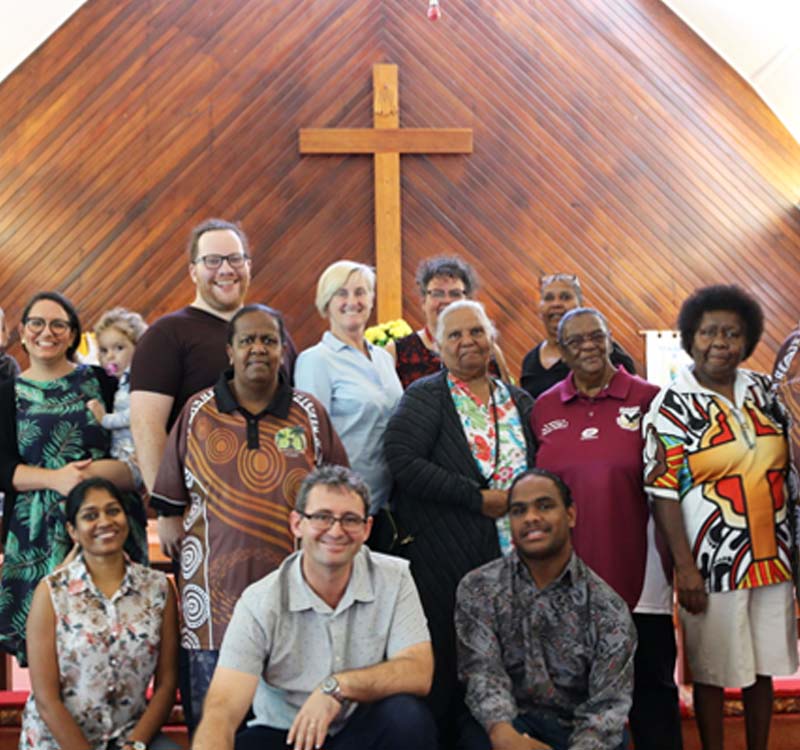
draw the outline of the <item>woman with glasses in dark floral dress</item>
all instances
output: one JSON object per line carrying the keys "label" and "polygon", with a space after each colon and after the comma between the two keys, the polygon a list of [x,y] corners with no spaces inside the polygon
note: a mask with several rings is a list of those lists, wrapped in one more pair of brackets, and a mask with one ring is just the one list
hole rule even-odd
{"label": "woman with glasses in dark floral dress", "polygon": [[[65,524],[64,505],[66,495],[82,480],[92,477],[105,477],[123,491],[134,491],[134,478],[127,463],[109,458],[110,436],[87,407],[87,402],[97,398],[111,411],[117,381],[98,367],[76,364],[73,359],[82,335],[80,321],[72,304],[57,292],[37,293],[25,307],[18,333],[30,364],[18,377],[0,386],[0,489],[6,494],[3,521],[4,561],[0,586],[0,649],[15,655],[20,663],[26,665],[25,623],[34,589],[40,580],[62,562],[71,547]],[[135,561],[147,560],[146,520],[140,499],[132,492],[130,507],[132,522],[126,550]]]}

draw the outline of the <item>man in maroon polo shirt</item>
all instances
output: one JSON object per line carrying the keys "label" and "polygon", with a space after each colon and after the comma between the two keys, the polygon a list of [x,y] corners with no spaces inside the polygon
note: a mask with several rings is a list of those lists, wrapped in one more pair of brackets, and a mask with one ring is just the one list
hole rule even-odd
{"label": "man in maroon polo shirt", "polygon": [[675,645],[672,615],[671,569],[668,556],[659,554],[643,486],[643,441],[640,422],[659,388],[610,363],[611,339],[605,318],[593,308],[578,308],[566,314],[559,323],[558,337],[562,360],[569,366],[570,375],[537,398],[531,417],[532,430],[538,443],[537,466],[558,474],[572,490],[579,513],[572,540],[577,554],[624,599],[632,611],[640,642],[635,657],[635,688],[630,720],[636,746],[656,750],[675,750],[682,747],[677,689],[674,682]]}

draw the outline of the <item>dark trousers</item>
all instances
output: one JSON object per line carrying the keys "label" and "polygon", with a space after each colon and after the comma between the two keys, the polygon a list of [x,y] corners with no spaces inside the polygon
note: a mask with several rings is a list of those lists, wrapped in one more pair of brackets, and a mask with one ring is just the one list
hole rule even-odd
{"label": "dark trousers", "polygon": [[[542,714],[528,713],[518,715],[512,723],[515,730],[548,745],[554,750],[570,750],[570,738],[573,728],[570,724],[562,723],[550,715]],[[470,726],[463,728],[461,734],[462,743],[458,746],[462,750],[491,750],[491,744],[488,735],[478,722],[471,718]],[[625,750],[628,746],[627,736],[624,732],[620,737],[618,746],[607,750]]]}
{"label": "dark trousers", "polygon": [[634,659],[634,681],[633,704],[629,717],[631,731],[636,750],[682,750],[682,740],[678,690],[674,680],[676,653],[675,633],[671,615],[632,614],[637,632],[638,644]]}
{"label": "dark trousers", "polygon": [[[433,719],[424,702],[414,696],[402,694],[392,696],[373,703],[360,705],[339,733],[327,738],[324,744],[325,750],[436,750],[436,731]],[[287,731],[257,725],[248,728],[236,735],[235,750],[286,750]]]}
{"label": "dark trousers", "polygon": [[190,735],[193,735],[202,717],[202,708],[219,656],[219,650],[186,650],[188,679],[186,687],[191,708],[191,716],[185,716]]}

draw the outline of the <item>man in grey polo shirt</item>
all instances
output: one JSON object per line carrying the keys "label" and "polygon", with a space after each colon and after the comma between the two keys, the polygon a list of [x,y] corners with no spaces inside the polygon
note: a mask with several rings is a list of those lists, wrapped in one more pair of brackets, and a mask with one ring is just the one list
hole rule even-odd
{"label": "man in grey polo shirt", "polygon": [[435,724],[420,696],[427,695],[432,681],[433,657],[426,620],[406,561],[371,552],[363,545],[370,532],[369,491],[359,476],[341,466],[325,466],[312,471],[303,482],[290,518],[291,529],[303,548],[283,561],[279,569],[247,588],[238,602],[224,638],[218,663],[204,706],[203,717],[192,744],[193,750],[233,749],[235,732],[252,703],[255,719],[235,739],[235,750],[283,750],[289,744],[300,750],[324,747],[328,750],[434,750],[436,742]]}

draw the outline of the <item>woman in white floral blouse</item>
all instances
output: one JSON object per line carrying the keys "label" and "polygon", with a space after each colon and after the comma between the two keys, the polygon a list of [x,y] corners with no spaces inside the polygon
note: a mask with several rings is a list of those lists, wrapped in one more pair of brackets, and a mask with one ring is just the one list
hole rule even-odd
{"label": "woman in white floral blouse", "polygon": [[[122,549],[129,532],[129,522],[121,494],[111,482],[97,478],[81,481],[66,498],[67,531],[79,550],[73,560],[42,580],[36,589],[27,624],[29,659],[32,693],[24,710],[20,749],[53,750],[64,748],[103,750],[163,750],[178,747],[163,737],[156,737],[173,706],[177,680],[177,609],[173,588],[165,575],[128,560]],[[145,693],[154,676],[154,692],[148,704]]]}

